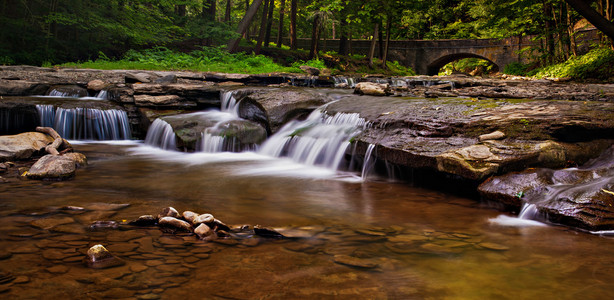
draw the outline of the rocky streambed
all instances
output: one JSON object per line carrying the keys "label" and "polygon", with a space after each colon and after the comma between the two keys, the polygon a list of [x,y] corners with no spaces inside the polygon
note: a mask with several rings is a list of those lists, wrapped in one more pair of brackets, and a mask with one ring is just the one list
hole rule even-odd
{"label": "rocky streambed", "polygon": [[[300,76],[289,74],[246,75],[179,72],[114,71],[36,68],[32,67],[3,67],[0,83],[1,106],[9,117],[16,109],[24,113],[25,119],[36,120],[36,111],[26,103],[33,101],[18,97],[67,90],[76,95],[91,95],[105,91],[105,98],[113,105],[127,111],[134,137],[143,137],[153,121],[159,117],[169,123],[177,137],[177,149],[195,151],[203,127],[211,127],[211,120],[173,119],[175,115],[220,107],[223,93],[231,93],[237,102],[237,114],[249,123],[228,123],[232,130],[218,131],[219,135],[228,136],[246,128],[258,134],[257,138],[240,137],[250,145],[261,143],[265,135],[271,136],[291,120],[304,118],[315,109],[327,103],[326,114],[358,114],[369,125],[351,141],[355,146],[352,151],[364,157],[370,144],[374,146],[371,155],[380,169],[399,169],[416,181],[430,181],[431,186],[445,185],[449,182],[461,182],[470,190],[476,191],[478,185],[486,181],[480,189],[483,200],[499,203],[510,209],[517,210],[523,205],[522,197],[516,197],[517,201],[509,201],[495,195],[501,183],[493,186],[493,182],[509,182],[509,177],[491,178],[531,168],[559,169],[580,166],[604,152],[614,144],[614,84],[578,84],[554,80],[494,79],[478,79],[463,77],[360,78],[355,81],[385,84],[383,96],[358,95],[348,88],[348,80],[331,77]],[[544,210],[544,215],[551,221],[590,230],[612,229],[610,223],[614,212],[597,207],[608,207],[614,200],[608,192],[614,188],[610,180],[598,188],[603,191],[598,198]],[[516,186],[513,182],[504,191],[508,194],[529,193],[525,185]],[[292,85],[318,86],[323,88],[305,88]],[[609,178],[606,172],[594,176]],[[607,221],[594,222],[587,219]]]}

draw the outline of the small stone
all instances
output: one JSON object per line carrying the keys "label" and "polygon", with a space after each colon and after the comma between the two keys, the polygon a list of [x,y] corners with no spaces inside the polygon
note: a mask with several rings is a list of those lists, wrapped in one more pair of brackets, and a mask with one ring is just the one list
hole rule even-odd
{"label": "small stone", "polygon": [[139,247],[139,245],[134,243],[116,243],[118,244],[113,244],[108,247],[115,252],[129,252],[134,250]]}
{"label": "small stone", "polygon": [[127,207],[131,205],[126,203],[121,204],[109,203],[91,203],[89,204],[83,206],[83,207],[89,210],[100,210],[109,211],[113,210],[114,211],[122,209]]}
{"label": "small stone", "polygon": [[159,220],[152,215],[142,215],[136,219],[129,222],[129,225],[140,226],[154,226],[157,222]]}
{"label": "small stone", "polygon": [[151,267],[155,267],[163,264],[164,263],[158,260],[149,260],[145,262],[145,265]]}
{"label": "small stone", "polygon": [[493,132],[488,134],[484,134],[479,136],[478,139],[480,142],[488,140],[497,140],[505,138],[506,134],[500,131],[495,131]]}
{"label": "small stone", "polygon": [[192,227],[188,222],[178,219],[174,217],[167,216],[165,217],[160,218],[158,223],[161,227],[175,231],[192,232]]}
{"label": "small stone", "polygon": [[199,215],[193,219],[193,223],[195,226],[199,224],[212,224],[215,220],[214,216],[210,214],[203,214]]}
{"label": "small stone", "polygon": [[164,217],[168,217],[179,218],[180,216],[178,212],[175,208],[171,207],[165,207],[158,215],[158,219],[160,219]]}
{"label": "small stone", "polygon": [[163,236],[158,239],[158,242],[164,245],[184,245],[185,243],[186,242],[182,239],[168,236]]}
{"label": "small stone", "polygon": [[97,269],[108,268],[123,265],[125,264],[124,261],[114,256],[102,245],[98,244],[99,245],[92,246],[87,252],[86,263],[88,267]]}
{"label": "small stone", "polygon": [[155,80],[155,83],[164,84],[173,83],[177,83],[177,76],[173,74],[170,74],[163,77],[159,78]]}
{"label": "small stone", "polygon": [[193,256],[200,259],[206,259],[210,257],[210,255],[206,253],[198,253]]}
{"label": "small stone", "polygon": [[199,258],[195,257],[191,256],[193,257],[187,257],[183,260],[187,263],[191,264],[196,262],[199,261]]}
{"label": "small stone", "polygon": [[212,241],[216,239],[217,239],[217,235],[208,225],[204,224],[200,224],[194,231],[194,232],[201,240],[208,241]]}
{"label": "small stone", "polygon": [[160,295],[153,293],[150,293],[146,294],[140,295],[136,298],[138,299],[143,300],[151,300],[160,299],[161,297]]}
{"label": "small stone", "polygon": [[194,220],[200,215],[196,213],[191,211],[184,211],[182,214],[183,218],[188,222],[194,225],[196,225],[194,222]]}
{"label": "small stone", "polygon": [[0,251],[0,260],[4,260],[12,257],[13,254],[10,252],[6,252],[2,251],[1,253]]}
{"label": "small stone", "polygon": [[340,264],[346,265],[354,267],[370,269],[374,268],[378,266],[377,263],[374,262],[368,259],[363,259],[346,255],[335,255],[334,258],[334,262]]}

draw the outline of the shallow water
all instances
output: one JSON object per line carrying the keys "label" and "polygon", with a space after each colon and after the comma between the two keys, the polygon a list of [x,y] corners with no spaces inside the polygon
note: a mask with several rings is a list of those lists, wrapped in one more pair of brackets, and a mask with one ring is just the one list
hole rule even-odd
{"label": "shallow water", "polygon": [[[0,185],[0,278],[14,278],[10,283],[0,284],[3,298],[55,298],[232,299],[315,299],[328,298],[351,299],[604,299],[614,298],[614,240],[557,226],[503,226],[491,220],[502,214],[473,200],[399,183],[371,180],[364,182],[357,175],[304,166],[251,153],[191,154],[164,151],[132,143],[101,144],[76,143],[74,148],[88,156],[91,165],[79,170],[75,179],[64,182],[46,182],[12,179]],[[229,225],[256,224],[298,232],[302,238],[290,240],[244,239],[225,244],[200,242],[193,236],[173,236],[157,229],[123,226],[118,229],[92,231],[87,228],[95,220],[131,220],[143,214],[156,214],[165,206],[212,214]],[[82,260],[88,248],[99,242],[127,263],[123,266],[99,270],[85,267]],[[67,205],[80,206],[86,210],[59,209]],[[107,204],[131,204],[121,209]]]}

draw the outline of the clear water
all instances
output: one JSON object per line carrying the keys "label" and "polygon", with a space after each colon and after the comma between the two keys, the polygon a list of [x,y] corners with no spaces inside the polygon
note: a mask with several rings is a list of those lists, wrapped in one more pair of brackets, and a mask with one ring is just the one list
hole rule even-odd
{"label": "clear water", "polygon": [[[353,180],[360,174],[345,174],[318,167],[298,164],[286,158],[274,158],[255,153],[179,153],[126,142],[103,144],[74,143],[75,148],[88,156],[91,165],[79,170],[74,180],[63,182],[30,181],[11,178],[0,186],[0,259],[2,272],[8,272],[17,279],[1,285],[4,299],[115,298],[160,297],[164,299],[317,299],[328,298],[351,299],[582,299],[613,299],[614,239],[555,226],[529,227],[502,226],[488,221],[502,213],[483,206],[474,200],[414,187],[407,183]],[[165,206],[211,214],[230,225],[250,224],[303,230],[307,238],[296,240],[277,240],[241,241],[236,245],[200,242],[193,236],[174,237],[155,228],[87,231],[87,226],[97,220],[129,220],[143,214],[156,214]],[[126,262],[125,266],[98,270],[86,268],[81,261],[88,247],[100,243]],[[352,267],[337,262],[344,254],[375,267],[367,268]],[[38,229],[46,218],[69,222],[46,229]],[[58,209],[67,205],[86,207],[86,212]],[[99,203],[131,204],[125,208],[117,210]]]}

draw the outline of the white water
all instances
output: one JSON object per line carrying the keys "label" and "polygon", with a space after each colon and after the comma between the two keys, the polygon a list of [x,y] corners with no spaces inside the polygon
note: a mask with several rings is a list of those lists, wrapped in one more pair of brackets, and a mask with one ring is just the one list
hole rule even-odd
{"label": "white water", "polygon": [[114,109],[104,110],[89,108],[73,108],[69,109],[59,108],[55,109],[53,105],[37,105],[41,126],[52,127],[63,137],[67,139],[92,140],[122,140],[131,138],[131,134],[130,127],[127,115],[125,111]]}
{"label": "white water", "polygon": [[495,218],[488,219],[490,223],[504,226],[517,227],[543,226],[548,226],[541,222],[534,220],[539,217],[539,212],[535,204],[531,204],[525,203],[522,208],[518,216],[519,217],[512,217],[505,215],[500,215]]}
{"label": "white water", "polygon": [[72,94],[68,92],[63,92],[53,89],[48,95],[42,96],[34,96],[36,97],[57,98],[72,98],[80,100],[108,100],[108,93],[106,90],[102,90],[98,92],[96,96],[91,97],[89,96],[85,97],[81,97],[77,94]]}
{"label": "white water", "polygon": [[166,122],[161,119],[156,119],[150,126],[147,133],[145,140],[145,144],[161,148],[167,150],[176,150],[176,145],[175,134],[172,127]]}
{"label": "white water", "polygon": [[335,170],[338,168],[347,148],[350,144],[350,140],[362,131],[367,124],[358,114],[348,114],[338,113],[334,116],[330,116],[323,112],[322,109],[316,109],[306,120],[300,121],[292,121],[281,128],[278,133],[269,138],[261,147],[259,153],[265,155],[276,157],[287,157],[296,162],[308,165],[319,166]]}
{"label": "white water", "polygon": [[375,145],[370,143],[365,153],[363,165],[361,175],[362,180],[366,180],[369,174],[372,170],[374,166],[375,162],[374,158],[372,156],[373,150],[375,149]]}

